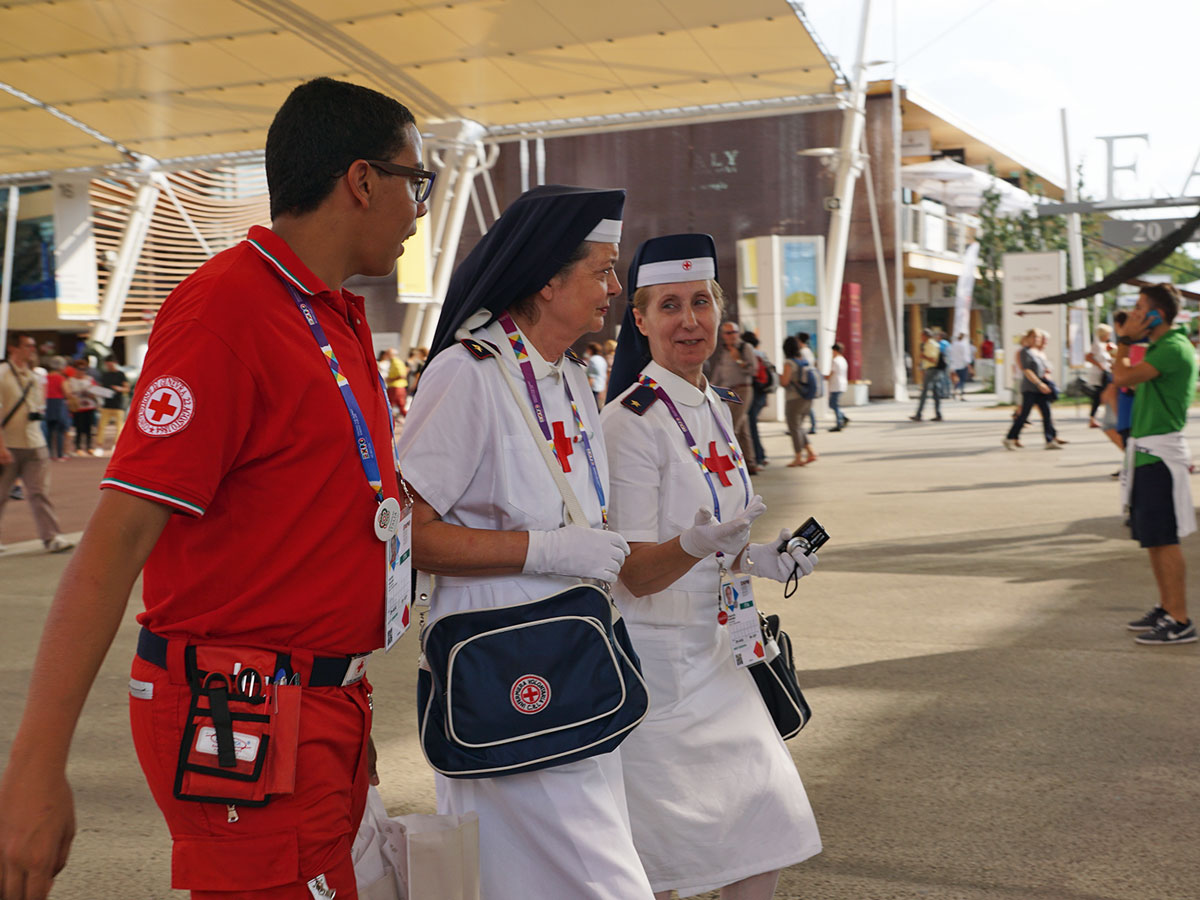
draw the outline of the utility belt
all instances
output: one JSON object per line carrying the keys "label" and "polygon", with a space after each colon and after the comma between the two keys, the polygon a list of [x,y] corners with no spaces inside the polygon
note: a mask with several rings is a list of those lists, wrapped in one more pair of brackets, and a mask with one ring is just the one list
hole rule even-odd
{"label": "utility belt", "polygon": [[191,696],[183,727],[173,792],[177,799],[253,807],[266,805],[272,797],[294,792],[299,734],[301,688],[349,686],[363,679],[369,654],[338,657],[318,657],[307,651],[270,649],[240,645],[206,645],[166,639],[143,628],[138,639],[137,656],[169,673],[171,682],[187,684]]}

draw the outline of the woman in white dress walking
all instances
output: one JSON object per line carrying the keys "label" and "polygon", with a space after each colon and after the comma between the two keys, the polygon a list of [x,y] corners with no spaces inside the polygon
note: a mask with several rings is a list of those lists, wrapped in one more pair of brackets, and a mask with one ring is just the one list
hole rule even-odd
{"label": "woman in white dress walking", "polygon": [[[515,201],[454,273],[430,357],[409,411],[399,448],[405,479],[415,493],[413,560],[418,569],[439,576],[430,604],[430,621],[450,613],[528,602],[577,584],[582,577],[613,583],[629,548],[618,533],[604,529],[609,470],[584,367],[567,349],[579,336],[600,329],[612,297],[621,291],[615,271],[624,193],[550,185],[536,188]],[[536,771],[493,778],[436,778],[439,813],[478,812],[482,900],[650,900],[651,890],[632,843],[618,751]],[[519,384],[523,379],[528,399],[591,526],[564,525],[563,499],[498,365],[507,366]],[[479,351],[487,343],[500,352],[500,361],[458,342],[468,336]]]}
{"label": "woman in white dress walking", "polygon": [[611,467],[612,522],[632,546],[615,590],[650,691],[650,713],[621,747],[634,840],[657,898],[685,897],[720,888],[724,900],[768,900],[774,893],[780,869],[815,855],[822,849],[814,817],[796,768],[763,703],[750,673],[736,664],[718,597],[733,573],[745,572],[779,581],[810,574],[817,558],[777,552],[778,538],[769,544],[748,544],[751,523],[766,507],[752,492],[746,465],[733,438],[730,392],[708,385],[701,366],[714,349],[723,300],[716,278],[715,248],[710,236],[691,234],[656,238],[640,245],[627,277],[631,299],[610,379],[609,402],[600,415]]}

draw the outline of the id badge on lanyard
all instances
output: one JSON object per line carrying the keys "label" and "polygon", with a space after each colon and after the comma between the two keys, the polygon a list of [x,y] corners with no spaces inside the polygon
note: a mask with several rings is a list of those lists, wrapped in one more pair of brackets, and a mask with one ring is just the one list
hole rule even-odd
{"label": "id badge on lanyard", "polygon": [[743,668],[765,660],[766,652],[752,588],[750,575],[732,575],[723,569],[720,584],[718,622],[726,627],[730,640],[733,657],[736,667]]}

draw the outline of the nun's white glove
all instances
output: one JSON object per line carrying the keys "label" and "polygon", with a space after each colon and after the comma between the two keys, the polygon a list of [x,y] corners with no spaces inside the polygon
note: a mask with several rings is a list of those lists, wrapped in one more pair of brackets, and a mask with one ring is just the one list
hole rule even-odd
{"label": "nun's white glove", "polygon": [[805,556],[802,549],[797,548],[790,552],[778,552],[779,543],[786,543],[791,537],[791,532],[784,528],[776,541],[769,543],[754,543],[749,545],[743,559],[749,561],[749,565],[742,568],[745,573],[781,582],[787,582],[795,570],[798,579],[812,573],[818,561],[816,553]]}
{"label": "nun's white glove", "polygon": [[574,525],[568,525],[553,531],[529,531],[528,536],[528,549],[522,572],[529,574],[555,574],[595,579],[609,583],[614,583],[630,549],[628,543],[618,533]]}
{"label": "nun's white glove", "polygon": [[690,555],[702,559],[714,553],[720,552],[732,558],[738,554],[748,544],[752,522],[767,509],[760,495],[755,495],[747,507],[736,516],[725,522],[717,522],[710,510],[702,506],[696,513],[695,524],[680,535],[680,546]]}

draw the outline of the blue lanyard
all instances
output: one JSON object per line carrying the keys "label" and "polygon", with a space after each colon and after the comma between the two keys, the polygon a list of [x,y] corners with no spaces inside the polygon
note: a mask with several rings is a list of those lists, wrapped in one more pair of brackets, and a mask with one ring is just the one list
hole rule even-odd
{"label": "blue lanyard", "polygon": [[[326,358],[348,412],[353,430],[359,457],[368,482],[375,494],[376,501],[382,503],[384,499],[382,479],[372,438],[367,427],[365,418],[348,380],[341,372],[337,358],[312,308],[301,296],[292,285],[284,283],[309,327],[319,347]],[[396,471],[399,478],[400,465],[398,453],[393,433],[392,448]],[[386,385],[380,373],[380,383],[386,403]]]}
{"label": "blue lanyard", "polygon": [[[518,362],[536,418],[546,440],[550,443],[553,454],[558,458],[546,413],[541,398],[536,379],[521,333],[507,312],[497,318],[508,337],[515,357]],[[562,382],[584,449],[594,489],[599,501],[603,525],[607,528],[608,516],[603,485],[583,420],[569,386],[567,375],[563,371]],[[503,366],[503,360],[497,360]]]}
{"label": "blue lanyard", "polygon": [[[711,472],[690,430],[687,426],[676,406],[664,389],[649,376],[642,374],[638,380],[644,385],[651,388],[664,403],[681,431],[688,446],[699,465],[710,491],[714,506],[714,514],[717,520],[721,521],[720,506],[716,487],[713,483]],[[741,456],[706,395],[705,402],[723,438],[730,447],[731,455],[742,481],[744,490],[744,507],[750,504],[750,484]]]}

